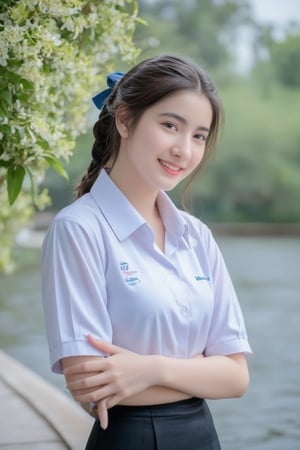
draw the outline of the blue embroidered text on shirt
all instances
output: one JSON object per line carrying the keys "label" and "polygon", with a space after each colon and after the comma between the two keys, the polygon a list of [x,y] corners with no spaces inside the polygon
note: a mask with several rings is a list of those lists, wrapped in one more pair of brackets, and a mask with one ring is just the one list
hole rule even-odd
{"label": "blue embroidered text on shirt", "polygon": [[126,277],[125,280],[126,284],[130,286],[136,285],[140,283],[142,281],[137,277]]}
{"label": "blue embroidered text on shirt", "polygon": [[196,281],[210,281],[210,277],[209,276],[205,276],[195,275],[194,277]]}
{"label": "blue embroidered text on shirt", "polygon": [[128,263],[124,261],[120,262],[120,267],[121,271],[127,271],[129,267]]}
{"label": "blue embroidered text on shirt", "polygon": [[142,281],[135,275],[139,272],[135,270],[129,270],[129,265],[127,262],[123,261],[122,261],[120,263],[120,268],[124,276],[124,280],[127,285],[132,286],[139,284]]}

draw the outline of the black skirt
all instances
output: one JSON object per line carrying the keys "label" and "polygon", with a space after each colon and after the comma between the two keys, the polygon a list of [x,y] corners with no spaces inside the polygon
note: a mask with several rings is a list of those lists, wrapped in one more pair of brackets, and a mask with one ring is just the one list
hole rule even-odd
{"label": "black skirt", "polygon": [[117,406],[109,410],[109,424],[107,430],[102,430],[97,419],[92,429],[85,450],[221,450],[211,414],[205,400],[193,398],[172,403],[150,406]]}

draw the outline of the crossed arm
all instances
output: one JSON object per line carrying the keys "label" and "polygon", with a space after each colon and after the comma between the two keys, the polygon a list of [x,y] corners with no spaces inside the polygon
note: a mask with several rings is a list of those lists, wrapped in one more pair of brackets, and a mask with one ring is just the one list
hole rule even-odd
{"label": "crossed arm", "polygon": [[89,342],[95,347],[112,356],[108,357],[83,356],[67,357],[62,360],[67,386],[76,401],[82,403],[97,402],[97,412],[102,428],[106,428],[108,423],[107,410],[117,404],[138,405],[170,402],[192,397],[211,399],[238,397],[244,394],[249,382],[249,377],[246,359],[243,353],[226,356],[216,356],[204,357],[200,355],[187,359],[173,358],[156,355],[141,355],[102,341],[97,340],[89,336]]}

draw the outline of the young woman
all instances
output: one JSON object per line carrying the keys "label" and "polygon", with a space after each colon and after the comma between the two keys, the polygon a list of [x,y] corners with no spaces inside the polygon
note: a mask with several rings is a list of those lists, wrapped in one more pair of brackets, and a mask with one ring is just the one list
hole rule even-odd
{"label": "young woman", "polygon": [[208,228],[198,219],[176,208],[164,191],[169,191],[190,175],[194,175],[207,159],[215,144],[220,123],[220,105],[214,86],[206,74],[194,64],[179,57],[159,56],[141,62],[125,75],[113,74],[107,78],[110,88],[93,98],[101,113],[94,129],[95,140],[92,151],[92,161],[78,188],[78,199],[59,213],[50,226],[43,247],[42,277],[44,307],[52,370],[64,374],[71,394],[96,420],[85,449],[122,450],[217,450],[221,447],[205,400],[241,396],[246,390],[249,378],[245,354],[250,353],[244,322],[236,295],[219,249]]}

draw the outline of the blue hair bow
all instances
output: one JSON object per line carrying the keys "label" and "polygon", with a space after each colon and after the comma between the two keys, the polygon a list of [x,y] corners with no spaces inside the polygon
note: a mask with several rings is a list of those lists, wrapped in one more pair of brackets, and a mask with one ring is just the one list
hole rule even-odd
{"label": "blue hair bow", "polygon": [[98,94],[92,98],[92,100],[97,108],[101,110],[104,104],[111,92],[113,87],[117,84],[124,75],[124,73],[120,72],[113,72],[107,76],[107,84],[108,88],[102,91]]}

